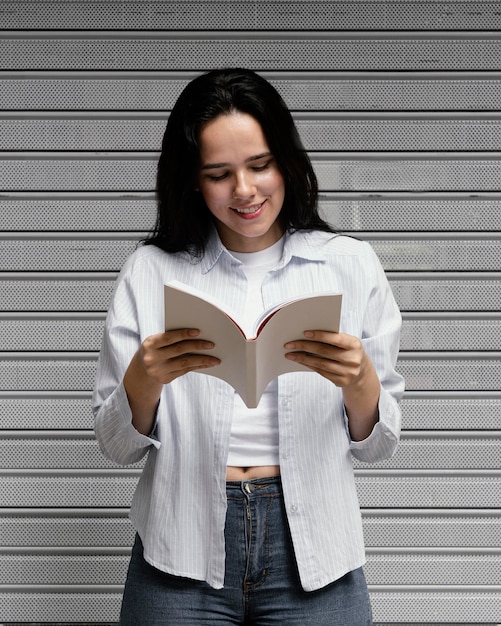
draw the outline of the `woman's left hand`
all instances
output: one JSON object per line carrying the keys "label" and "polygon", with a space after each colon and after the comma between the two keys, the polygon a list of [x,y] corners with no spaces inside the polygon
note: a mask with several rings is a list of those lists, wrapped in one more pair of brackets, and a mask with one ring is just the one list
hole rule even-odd
{"label": "woman's left hand", "polygon": [[296,350],[285,354],[286,358],[300,363],[325,377],[339,387],[346,387],[358,382],[363,372],[364,361],[368,358],[363,348],[361,341],[356,337],[346,334],[315,330],[317,331],[306,331],[303,339],[290,342],[285,345],[285,350]]}
{"label": "woman's left hand", "polygon": [[365,351],[360,340],[356,337],[342,333],[335,333],[318,330],[314,331],[306,331],[303,339],[290,342],[285,345],[285,350],[298,350],[294,352],[287,352],[285,357],[300,363],[323,376],[342,389],[343,399],[348,418],[348,422],[351,438],[355,441],[360,441],[368,437],[379,418],[378,405],[380,390],[380,382],[371,360]]}

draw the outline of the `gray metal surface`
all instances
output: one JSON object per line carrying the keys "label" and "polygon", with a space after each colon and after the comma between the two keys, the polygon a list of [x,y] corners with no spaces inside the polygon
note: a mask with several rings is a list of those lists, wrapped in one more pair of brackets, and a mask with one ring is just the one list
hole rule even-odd
{"label": "gray metal surface", "polygon": [[[0,313],[0,334],[4,351],[73,351],[99,350],[104,328],[104,314],[61,314],[44,315],[39,313],[31,314],[8,314]],[[436,351],[471,350],[501,351],[501,321],[498,313],[470,314],[423,314],[404,314],[400,346],[404,351]]]}
{"label": "gray metal surface", "polygon": [[[41,272],[38,275],[34,273],[5,273],[0,281],[0,300],[4,311],[104,311],[108,308],[117,273],[88,274],[75,272],[49,274]],[[501,307],[501,295],[499,289],[499,280],[496,273],[414,273],[394,272],[389,274],[390,283],[398,304],[405,311],[499,311]]]}
{"label": "gray metal surface", "polygon": [[[501,77],[498,67],[496,72],[452,75],[444,72],[436,74],[402,71],[398,73],[353,71],[348,76],[342,72],[327,71],[306,73],[268,71],[262,72],[279,91],[292,110],[317,111],[348,110],[359,111],[498,111],[501,94]],[[147,73],[122,71],[82,71],[77,74],[61,71],[4,72],[0,71],[0,108],[7,111],[43,111],[47,110],[84,111],[166,111],[170,109],[186,84],[200,72],[196,71],[187,72],[151,71]]]}
{"label": "gray metal surface", "polygon": [[[83,272],[118,271],[127,259],[139,245],[139,241],[147,233],[113,234],[90,233],[86,234],[52,234],[42,233],[24,234],[10,233],[0,237],[0,266],[5,272],[48,271],[53,272],[76,271]],[[495,272],[501,265],[501,234],[483,233],[459,236],[455,233],[433,234],[413,234],[367,233],[357,232],[354,236],[370,242],[386,271],[483,272]]]}
{"label": "gray metal surface", "polygon": [[[501,231],[501,192],[485,192],[476,196],[467,192],[434,194],[430,193],[404,194],[400,193],[362,194],[342,192],[332,193],[323,192],[319,201],[320,212],[340,231],[396,231],[400,232],[431,231],[443,232],[452,231]],[[39,231],[42,225],[47,232],[56,231],[148,231],[154,226],[156,206],[153,193],[136,191],[128,195],[118,192],[103,194],[88,192],[62,193],[50,192],[30,193],[15,192],[7,193],[2,200],[3,210],[0,214],[0,229],[7,231]]]}
{"label": "gray metal surface", "polygon": [[0,33],[0,66],[5,70],[176,70],[200,70],[226,66],[246,66],[256,70],[321,71],[345,70],[382,71],[499,71],[501,59],[501,42],[495,32],[470,33],[456,32],[450,34],[357,32],[341,33],[331,31],[290,33],[277,30],[273,32],[250,31],[234,33],[216,32],[203,33],[187,31],[183,32],[123,33],[108,32],[98,33],[86,31],[45,33],[34,32]]}
{"label": "gray metal surface", "polygon": [[405,377],[402,442],[393,458],[373,467],[354,461],[368,555],[367,572],[377,626],[497,626],[501,615],[500,527],[501,323],[501,189],[501,51],[499,3],[488,0],[359,0],[249,0],[128,1],[24,0],[0,3],[0,555],[0,619],[1,623],[110,624],[117,621],[125,570],[134,532],[126,513],[142,467],[116,467],[101,455],[92,431],[91,391],[104,318],[119,268],[155,220],[154,179],[160,139],[169,111],[183,86],[201,70],[228,64],[257,68],[276,85],[291,108],[320,180],[322,213],[338,229],[369,241],[380,257],[404,318],[398,367]]}
{"label": "gray metal surface", "polygon": [[[363,156],[353,153],[333,156],[313,153],[312,161],[322,191],[450,191],[498,191],[497,181],[501,179],[501,161],[496,153],[466,156],[454,153],[446,156],[433,154],[419,155],[390,155],[375,153]],[[126,193],[153,190],[158,155],[150,153],[105,154],[101,153],[86,155],[19,153],[0,153],[0,191],[121,191]]]}
{"label": "gray metal surface", "polygon": [[[296,124],[305,148],[311,151],[368,151],[410,151],[501,151],[501,116],[491,113],[486,120],[485,115],[456,116],[432,114],[417,116],[397,114],[364,115],[297,113]],[[168,113],[112,114],[76,114],[4,113],[0,118],[0,150],[35,151],[159,151]]]}
{"label": "gray metal surface", "polygon": [[221,29],[234,30],[237,23],[241,29],[352,30],[468,30],[501,28],[501,21],[497,3],[490,0],[437,2],[388,0],[383,4],[372,1],[361,2],[312,0],[271,2],[267,0],[233,0],[229,1],[185,0],[143,1],[139,3],[110,1],[92,3],[72,0],[39,3],[33,0],[19,0],[15,2],[2,2],[2,28],[9,29],[23,28],[44,29],[93,29],[112,28],[118,30],[140,29],[153,30],[198,30]]}

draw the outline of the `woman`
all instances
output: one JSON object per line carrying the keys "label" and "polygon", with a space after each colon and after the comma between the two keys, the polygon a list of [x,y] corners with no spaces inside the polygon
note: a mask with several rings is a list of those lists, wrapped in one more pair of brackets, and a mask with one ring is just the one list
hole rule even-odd
{"label": "woman", "polygon": [[[106,325],[94,393],[95,431],[104,454],[119,464],[134,463],[149,453],[133,500],[130,515],[137,532],[122,604],[121,624],[208,624],[371,625],[371,607],[362,568],[365,559],[360,515],[350,455],[368,463],[391,457],[399,440],[400,415],[397,403],[403,391],[403,380],[395,371],[401,319],[383,271],[369,244],[335,233],[317,213],[317,181],[286,106],[270,83],[249,70],[216,70],[193,80],[180,95],[167,123],[157,175],[158,216],[154,234],[127,260],[118,281]],[[223,300],[249,325],[262,309],[295,295],[331,290],[344,294],[340,333],[331,333],[312,328],[286,346],[286,357],[306,365],[311,371],[286,374],[269,383],[257,408],[249,410],[226,382],[195,370],[218,365],[210,339],[192,328],[164,332],[163,284],[176,278]]]}

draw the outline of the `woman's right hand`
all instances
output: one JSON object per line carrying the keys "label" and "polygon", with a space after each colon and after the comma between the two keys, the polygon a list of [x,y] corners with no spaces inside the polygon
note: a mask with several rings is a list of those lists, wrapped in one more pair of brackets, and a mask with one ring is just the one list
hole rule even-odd
{"label": "woman's right hand", "polygon": [[198,339],[199,331],[195,329],[180,329],[157,334],[146,338],[132,359],[124,377],[124,385],[133,417],[132,423],[138,431],[148,435],[153,427],[156,411],[163,385],[168,384],[177,378],[189,372],[217,365],[221,362],[217,357],[199,353],[199,351],[212,349],[215,345],[209,341]]}
{"label": "woman's right hand", "polygon": [[214,344],[209,341],[198,339],[199,331],[195,329],[179,329],[165,332],[146,338],[133,359],[137,359],[146,376],[161,385],[167,384],[187,373],[195,370],[215,366],[221,362],[218,358],[197,352],[214,348]]}

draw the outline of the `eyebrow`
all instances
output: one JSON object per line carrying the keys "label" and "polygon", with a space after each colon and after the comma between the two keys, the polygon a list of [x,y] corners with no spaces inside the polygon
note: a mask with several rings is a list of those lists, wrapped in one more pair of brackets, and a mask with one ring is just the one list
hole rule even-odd
{"label": "eyebrow", "polygon": [[[200,170],[214,169],[226,167],[232,164],[229,163],[210,163],[201,166]],[[258,155],[252,156],[245,160],[246,163],[262,159],[263,158],[272,156],[272,152],[266,152]]]}

